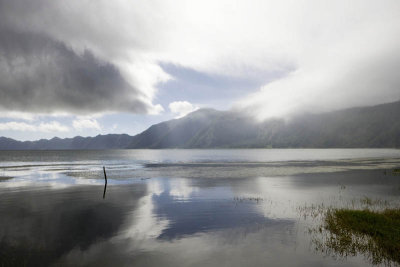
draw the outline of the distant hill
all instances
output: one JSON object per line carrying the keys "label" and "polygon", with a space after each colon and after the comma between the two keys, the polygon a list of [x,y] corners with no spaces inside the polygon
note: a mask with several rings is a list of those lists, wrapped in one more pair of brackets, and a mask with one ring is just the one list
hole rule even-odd
{"label": "distant hill", "polygon": [[389,148],[400,147],[400,101],[391,103],[368,107],[355,108],[318,114],[305,114],[293,118],[286,122],[280,119],[273,119],[258,123],[243,114],[227,111],[219,111],[211,109],[203,109],[193,112],[182,118],[156,124],[136,136],[131,136],[124,134],[99,135],[95,137],[54,138],[49,140],[44,140],[20,142],[9,138],[0,137],[0,150],[35,149],[41,150],[48,149],[108,149],[131,148],[264,148],[272,147],[281,148],[333,148],[337,147],[356,148]]}
{"label": "distant hill", "polygon": [[61,139],[56,137],[49,140],[43,139],[36,141],[25,141],[23,142],[8,138],[4,137],[0,137],[0,150],[52,150],[87,149],[107,149],[126,148],[130,144],[132,140],[132,136],[124,134],[111,134],[107,135],[99,135],[95,137],[84,137],[78,136],[73,138],[69,138]]}
{"label": "distant hill", "polygon": [[275,147],[287,148],[291,147],[322,148],[345,147],[353,148],[358,147],[362,148],[369,147],[400,147],[400,101],[396,102],[369,107],[355,108],[319,114],[306,114],[292,118],[288,122],[278,119],[272,119],[261,123],[257,123],[244,115],[238,113],[218,111],[209,109],[204,109],[196,111],[183,118],[160,123],[152,126],[144,132],[133,137],[133,141],[127,148],[257,148]]}

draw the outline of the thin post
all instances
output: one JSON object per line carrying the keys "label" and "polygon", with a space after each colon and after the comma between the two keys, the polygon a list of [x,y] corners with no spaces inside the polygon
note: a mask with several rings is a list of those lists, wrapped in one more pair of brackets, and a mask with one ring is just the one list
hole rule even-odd
{"label": "thin post", "polygon": [[107,177],[105,168],[103,165],[103,170],[104,174],[105,182],[103,196],[103,200],[105,197],[107,185]]}

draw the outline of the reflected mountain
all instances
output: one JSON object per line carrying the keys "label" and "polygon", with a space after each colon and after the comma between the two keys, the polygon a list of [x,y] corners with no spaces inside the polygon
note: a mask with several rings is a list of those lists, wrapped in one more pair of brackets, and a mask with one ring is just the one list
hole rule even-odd
{"label": "reflected mountain", "polygon": [[[399,205],[400,181],[393,171],[384,172],[384,168],[398,164],[397,150],[331,150],[327,151],[309,150],[294,151],[272,150],[251,151],[247,150],[189,151],[176,150],[160,151],[125,151],[52,151],[8,152],[0,153],[0,162],[2,166],[2,177],[14,177],[0,182],[0,266],[216,266],[364,266],[369,264],[363,258],[351,255],[342,262],[310,250],[310,236],[304,232],[314,222],[300,219],[302,206],[344,207],[354,205],[361,210],[367,203],[388,203],[393,206]],[[296,168],[295,175],[272,176],[273,170]],[[101,167],[106,165],[108,180],[106,195],[104,200],[104,172]],[[354,159],[341,160],[338,155],[346,155]],[[382,159],[359,159],[371,155]],[[313,159],[333,160],[324,164]],[[309,168],[316,168],[313,174],[308,173]],[[279,162],[282,157],[287,160]]]}
{"label": "reflected mountain", "polygon": [[[62,262],[76,262],[78,254],[92,253],[101,247],[101,254],[96,256],[102,258],[109,256],[101,255],[112,252],[113,256],[133,260],[127,248],[135,247],[135,260],[151,257],[147,252],[158,242],[168,241],[172,246],[176,240],[212,235],[220,235],[219,240],[255,233],[271,228],[272,232],[283,232],[294,227],[294,220],[270,219],[263,215],[256,201],[235,201],[232,188],[226,184],[195,181],[195,186],[190,179],[158,179],[138,180],[138,182],[121,185],[110,184],[107,188],[107,198],[103,199],[102,194],[104,189],[102,185],[90,186],[80,186],[74,185],[56,189],[44,186],[33,187],[31,191],[20,187],[2,191],[0,195],[0,213],[2,217],[0,224],[0,264],[7,266],[23,265],[36,266],[47,266]],[[233,233],[224,237],[224,232]]]}
{"label": "reflected mountain", "polygon": [[[138,185],[134,191],[122,188],[118,189],[119,198],[114,198],[110,195],[111,200],[104,202],[99,193],[99,187],[95,186],[71,188],[63,190],[54,190],[43,188],[37,188],[33,191],[7,192],[0,193],[0,212],[2,218],[0,222],[0,263],[5,266],[46,266],[74,248],[85,250],[96,242],[110,238],[116,234],[124,221],[126,213],[131,209],[134,201],[144,194],[143,185]],[[129,207],[126,205],[124,199],[131,199]]]}

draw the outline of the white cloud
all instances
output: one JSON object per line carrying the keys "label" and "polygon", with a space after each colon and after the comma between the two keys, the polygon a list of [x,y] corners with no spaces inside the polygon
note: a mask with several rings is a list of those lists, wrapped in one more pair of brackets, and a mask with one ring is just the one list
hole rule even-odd
{"label": "white cloud", "polygon": [[0,130],[3,131],[9,130],[14,131],[36,131],[37,128],[34,125],[23,122],[17,122],[11,121],[13,122],[0,123]]}
{"label": "white cloud", "polygon": [[304,18],[303,22],[298,20],[299,16],[291,22],[298,24],[298,34],[294,32],[295,27],[289,31],[294,35],[293,45],[298,46],[289,49],[296,61],[297,69],[288,76],[264,86],[257,92],[238,101],[236,107],[245,109],[260,119],[284,116],[289,116],[297,112],[318,112],[357,106],[370,105],[400,100],[400,79],[396,71],[400,66],[400,53],[398,49],[400,45],[400,16],[399,2],[387,1],[383,3],[379,3],[372,1],[352,1],[350,5],[344,5],[339,1],[335,1],[326,6],[317,3],[310,9],[300,10],[297,14]]}
{"label": "white cloud", "polygon": [[43,33],[63,42],[80,55],[87,48],[99,58],[115,65],[127,81],[141,92],[137,98],[152,107],[148,113],[161,112],[161,107],[152,103],[157,93],[157,84],[172,78],[160,68],[160,62],[174,64],[204,72],[231,76],[248,77],[259,76],[268,71],[295,71],[280,80],[266,85],[258,92],[238,102],[238,107],[250,110],[261,118],[286,115],[296,110],[317,110],[338,108],[355,105],[378,103],[399,99],[399,80],[397,76],[400,54],[400,4],[398,0],[377,1],[373,0],[335,1],[306,0],[302,1],[278,1],[256,0],[252,1],[212,0],[196,1],[176,0],[136,1],[122,0],[93,2],[89,0],[69,1],[67,5],[56,1],[42,0],[23,4],[16,1],[6,2],[13,8],[4,13],[7,23],[13,23],[13,28]]}
{"label": "white cloud", "polygon": [[96,119],[88,118],[82,117],[84,118],[78,118],[74,120],[73,119],[72,125],[73,123],[73,128],[79,131],[81,131],[85,129],[92,129],[100,131],[101,129],[101,128],[97,120]]}
{"label": "white cloud", "polygon": [[58,122],[54,121],[47,123],[33,124],[22,122],[18,122],[12,121],[10,122],[0,123],[0,131],[18,131],[39,132],[66,132],[70,130],[67,126],[63,125]]}
{"label": "white cloud", "polygon": [[0,112],[0,118],[14,119],[18,119],[22,120],[31,121],[35,120],[36,116],[33,114],[25,112],[9,111],[11,112]]}
{"label": "white cloud", "polygon": [[154,105],[152,109],[149,112],[150,115],[157,115],[163,112],[164,110],[164,108],[159,104],[155,105]]}
{"label": "white cloud", "polygon": [[176,118],[180,118],[186,115],[191,112],[195,111],[195,110],[199,109],[198,107],[186,101],[177,101],[169,103],[169,107],[170,111],[176,115],[175,119]]}
{"label": "white cloud", "polygon": [[49,123],[40,123],[38,127],[37,128],[38,131],[45,132],[68,132],[70,128],[64,125],[63,125],[56,121],[53,121]]}

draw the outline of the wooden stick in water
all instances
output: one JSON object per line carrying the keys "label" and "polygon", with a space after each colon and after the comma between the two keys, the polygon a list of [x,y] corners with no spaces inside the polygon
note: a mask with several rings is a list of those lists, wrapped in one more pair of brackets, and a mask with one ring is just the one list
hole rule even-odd
{"label": "wooden stick in water", "polygon": [[103,170],[104,174],[105,182],[103,196],[103,200],[105,197],[107,185],[107,177],[105,168],[103,165]]}

